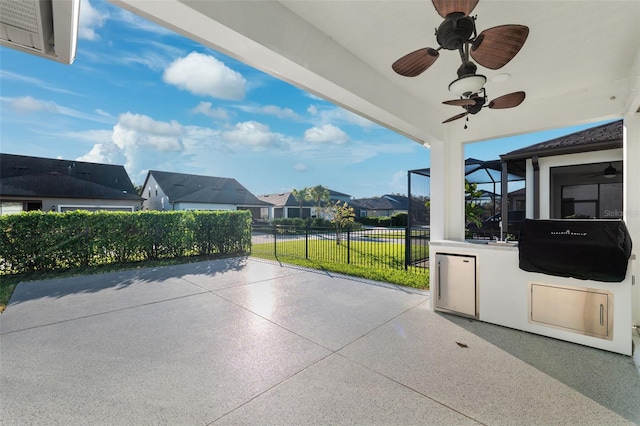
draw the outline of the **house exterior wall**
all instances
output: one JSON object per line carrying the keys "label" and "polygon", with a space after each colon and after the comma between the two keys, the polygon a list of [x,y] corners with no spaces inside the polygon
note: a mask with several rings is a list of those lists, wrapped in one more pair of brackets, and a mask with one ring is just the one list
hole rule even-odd
{"label": "house exterior wall", "polygon": [[141,209],[141,205],[140,201],[130,200],[89,199],[67,198],[24,197],[3,197],[0,200],[3,203],[25,203],[36,204],[41,203],[41,210],[47,212],[52,211],[59,212],[79,210],[88,210],[92,211],[99,210],[134,211]]}
{"label": "house exterior wall", "polygon": [[197,203],[181,202],[177,202],[173,204],[173,210],[233,210],[237,210],[236,205],[226,204],[219,204]]}
{"label": "house exterior wall", "polygon": [[145,182],[141,196],[146,199],[143,203],[143,210],[154,210],[165,211],[174,209],[170,202],[169,198],[158,184],[152,174],[150,174]]}
{"label": "house exterior wall", "polygon": [[[623,178],[624,182],[623,213],[623,219],[631,235],[633,243],[633,248],[630,272],[635,280],[633,287],[632,301],[633,311],[633,325],[640,327],[640,256],[638,256],[640,244],[640,169],[638,161],[640,158],[640,114],[631,112],[625,118],[623,130]],[[636,346],[636,364],[640,366],[640,350]]]}

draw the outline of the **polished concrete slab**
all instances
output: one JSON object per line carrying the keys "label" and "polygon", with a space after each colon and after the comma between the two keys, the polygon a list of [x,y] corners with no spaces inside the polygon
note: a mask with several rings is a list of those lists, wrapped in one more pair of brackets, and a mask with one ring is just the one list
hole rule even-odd
{"label": "polished concrete slab", "polygon": [[427,292],[254,259],[236,258],[167,267],[20,284],[0,320],[0,407],[4,424],[98,424],[279,425],[358,424],[365,425],[442,424],[640,424],[640,377],[632,358],[431,311]]}

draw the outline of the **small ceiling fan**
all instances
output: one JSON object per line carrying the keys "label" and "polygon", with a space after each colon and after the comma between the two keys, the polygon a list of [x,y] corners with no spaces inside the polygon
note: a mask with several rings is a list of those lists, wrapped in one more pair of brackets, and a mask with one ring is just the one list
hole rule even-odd
{"label": "small ceiling fan", "polygon": [[[444,121],[443,124],[465,117],[468,119],[468,114],[476,114],[482,109],[486,107],[493,109],[504,109],[516,107],[524,101],[526,95],[524,91],[515,92],[496,98],[488,102],[486,92],[483,87],[478,93],[473,93],[467,98],[444,101],[443,104],[463,107],[466,111],[456,115]],[[465,129],[468,127],[465,123]]]}
{"label": "small ceiling fan", "polygon": [[[455,118],[460,118],[469,113],[477,113],[485,102],[478,106],[479,100],[472,96],[482,90],[487,79],[484,75],[476,74],[477,66],[470,58],[482,66],[493,70],[500,69],[515,57],[525,43],[529,33],[529,27],[514,24],[492,27],[477,34],[475,22],[477,17],[468,16],[480,0],[432,0],[435,9],[444,20],[436,30],[435,36],[439,45],[437,49],[429,47],[419,49],[403,56],[392,64],[392,68],[397,74],[408,77],[418,76],[428,69],[438,58],[442,49],[458,51],[462,62],[457,71],[458,78],[449,85],[449,90],[467,103],[458,106],[478,108],[476,112],[469,111]],[[524,98],[524,92],[515,92],[519,94],[504,95],[509,99],[523,97],[515,105],[512,100],[508,101],[501,98],[494,99],[492,108],[509,108],[519,105]],[[482,98],[487,99],[483,92]]]}
{"label": "small ceiling fan", "polygon": [[581,175],[590,178],[601,178],[612,179],[618,177],[618,170],[614,167],[613,162],[608,162],[608,165],[604,169],[600,168],[607,163],[599,163],[592,166],[591,170],[599,167],[601,171],[593,173],[592,171],[579,174]]}

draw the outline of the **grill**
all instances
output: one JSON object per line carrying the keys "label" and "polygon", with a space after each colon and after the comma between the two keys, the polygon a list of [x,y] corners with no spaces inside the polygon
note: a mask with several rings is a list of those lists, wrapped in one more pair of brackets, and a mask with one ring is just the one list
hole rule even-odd
{"label": "grill", "polygon": [[623,221],[619,220],[537,220],[525,219],[520,230],[519,245],[519,266],[522,270],[564,277],[607,282],[622,282],[625,278],[632,246],[630,235]]}

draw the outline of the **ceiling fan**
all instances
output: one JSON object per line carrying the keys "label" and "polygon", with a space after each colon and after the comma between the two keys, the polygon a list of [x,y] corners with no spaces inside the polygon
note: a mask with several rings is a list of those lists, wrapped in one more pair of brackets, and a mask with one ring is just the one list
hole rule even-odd
{"label": "ceiling fan", "polygon": [[608,166],[601,172],[591,174],[590,177],[603,177],[607,179],[612,179],[616,177],[618,173],[617,169],[613,166],[612,162],[609,162]]}
{"label": "ceiling fan", "polygon": [[[470,58],[482,66],[494,70],[502,68],[520,51],[529,34],[529,27],[512,24],[492,27],[477,34],[475,22],[477,17],[468,16],[480,0],[432,0],[435,9],[444,20],[436,30],[436,39],[439,45],[437,49],[429,47],[419,49],[403,56],[392,64],[393,70],[400,75],[410,77],[418,76],[428,69],[438,58],[442,49],[458,51],[462,62],[457,71],[458,78],[449,85],[449,91],[460,97],[460,101],[474,101],[459,106],[478,108],[478,112],[485,102],[478,106],[480,101],[471,96],[480,92],[487,80],[484,75],[476,74],[477,66]],[[500,100],[502,97],[495,99],[491,108],[509,108],[519,105],[524,98],[524,92],[516,92],[509,95],[505,95],[508,99],[522,97],[517,104],[512,105],[513,101]],[[466,111],[460,118],[468,113],[478,113]],[[487,99],[483,92],[482,98]]]}
{"label": "ceiling fan", "polygon": [[[442,104],[457,106],[462,106],[466,111],[456,115],[444,121],[443,124],[465,117],[468,119],[468,114],[476,114],[483,108],[487,107],[491,109],[503,109],[516,107],[524,101],[526,95],[524,91],[515,92],[496,98],[488,102],[486,92],[484,88],[481,88],[479,92],[471,94],[468,98],[464,98],[446,101]],[[468,127],[465,123],[465,129]]]}

